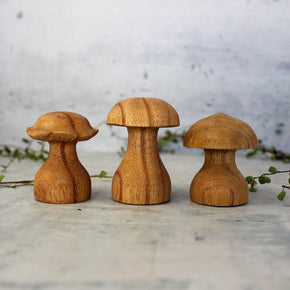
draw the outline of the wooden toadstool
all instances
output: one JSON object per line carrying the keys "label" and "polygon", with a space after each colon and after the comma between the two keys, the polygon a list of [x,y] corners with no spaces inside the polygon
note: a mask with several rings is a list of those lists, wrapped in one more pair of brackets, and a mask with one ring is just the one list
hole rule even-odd
{"label": "wooden toadstool", "polygon": [[249,190],[247,183],[235,164],[235,153],[237,149],[245,149],[256,148],[258,144],[256,135],[249,125],[242,121],[222,113],[218,113],[209,117],[202,119],[194,124],[186,133],[183,146],[188,147],[204,148],[205,152],[205,161],[202,168],[196,175],[191,183],[190,194],[192,201],[201,204],[216,206],[235,206],[247,203]]}
{"label": "wooden toadstool", "polygon": [[170,178],[162,162],[158,152],[157,143],[157,132],[160,127],[173,127],[179,125],[179,118],[177,113],[173,107],[163,100],[152,98],[130,98],[121,101],[114,106],[109,113],[107,119],[107,124],[122,126],[128,127],[128,142],[127,151],[119,167],[114,175],[112,185],[112,196],[114,200],[124,203],[144,205],[149,204],[155,204],[167,202],[170,198],[171,192],[171,185]]}
{"label": "wooden toadstool", "polygon": [[78,159],[76,151],[76,142],[87,140],[97,134],[98,130],[91,127],[87,119],[79,114],[68,112],[52,112],[43,115],[39,118],[33,127],[27,128],[27,134],[32,138],[44,141],[48,141],[50,145],[49,155],[47,159],[35,176],[34,183],[34,196],[36,200],[49,203],[74,203],[84,201],[90,198],[91,194],[91,181],[89,175]]}

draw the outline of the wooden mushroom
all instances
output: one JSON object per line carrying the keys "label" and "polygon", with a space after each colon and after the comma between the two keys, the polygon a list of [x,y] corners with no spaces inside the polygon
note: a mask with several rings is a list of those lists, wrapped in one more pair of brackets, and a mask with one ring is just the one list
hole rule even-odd
{"label": "wooden mushroom", "polygon": [[177,113],[173,107],[166,102],[162,100],[154,98],[129,98],[121,101],[114,106],[109,113],[107,119],[107,124],[122,126],[126,126],[128,130],[128,144],[126,153],[119,167],[114,174],[112,185],[112,196],[114,200],[124,203],[144,205],[149,204],[155,204],[167,202],[170,198],[171,192],[171,185],[170,178],[162,162],[158,152],[157,143],[157,132],[160,127],[173,127],[179,125],[179,118]]}
{"label": "wooden mushroom", "polygon": [[43,115],[39,118],[33,127],[27,128],[27,134],[32,138],[44,141],[48,141],[50,145],[49,155],[47,159],[35,176],[34,183],[34,196],[36,200],[49,203],[74,203],[84,201],[90,198],[91,194],[91,183],[89,175],[78,159],[76,151],[76,142],[87,140],[97,134],[98,130],[91,127],[87,119],[79,114],[68,112],[52,112]]}
{"label": "wooden mushroom", "polygon": [[216,206],[235,206],[247,203],[248,199],[248,187],[247,183],[235,164],[235,153],[237,149],[257,148],[258,144],[256,135],[249,125],[242,121],[222,113],[218,113],[209,117],[202,119],[194,124],[186,133],[184,141],[184,146],[189,147],[204,148],[205,152],[205,160],[203,166],[193,179],[190,189],[190,194],[192,201],[201,204]]}

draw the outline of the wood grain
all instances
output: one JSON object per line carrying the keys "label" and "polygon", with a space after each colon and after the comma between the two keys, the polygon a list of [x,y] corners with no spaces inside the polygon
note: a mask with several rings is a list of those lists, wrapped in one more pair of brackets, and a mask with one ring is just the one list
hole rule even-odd
{"label": "wood grain", "polygon": [[202,204],[216,206],[235,206],[244,204],[248,202],[248,187],[247,183],[235,164],[235,155],[236,149],[256,148],[258,144],[256,135],[250,126],[244,122],[238,119],[222,113],[218,113],[200,120],[193,125],[187,132],[184,139],[184,146],[201,148],[205,148],[205,161],[203,166],[193,179],[190,189],[190,194],[192,201]]}
{"label": "wood grain", "polygon": [[185,136],[184,142],[184,146],[189,147],[199,148],[214,149],[248,149],[257,147],[257,138],[255,133],[250,126],[246,123],[238,119],[222,113],[217,113],[208,117],[207,117],[200,120],[190,127]]}
{"label": "wood grain", "polygon": [[97,134],[98,130],[91,127],[87,119],[79,114],[68,112],[52,112],[43,115],[39,118],[33,127],[27,128],[27,133],[32,138],[49,142],[50,146],[49,154],[47,159],[35,176],[34,181],[34,196],[36,200],[49,203],[74,203],[84,201],[90,198],[91,194],[91,182],[90,177],[86,170],[79,161],[76,150],[76,145],[78,141],[86,140]]}
{"label": "wood grain", "polygon": [[158,128],[163,127],[174,127],[179,125],[179,118],[177,113],[173,107],[169,104],[161,99],[151,98],[128,98],[121,101],[114,105],[114,106],[109,113],[107,119],[107,124],[123,126],[130,127],[154,127]]}
{"label": "wood grain", "polygon": [[116,172],[115,172],[112,184],[112,196],[114,200],[124,203],[133,204],[155,204],[167,202],[170,198],[171,190],[171,185],[170,178],[160,158],[157,147],[157,134],[158,128],[135,128],[129,127],[128,130],[129,137],[127,150],[122,162]]}
{"label": "wood grain", "polygon": [[82,165],[79,160],[76,153],[76,143],[58,143],[50,142],[50,150],[48,158],[35,176],[34,183],[34,196],[36,200],[49,203],[74,203],[84,201],[90,198],[91,194],[91,182],[90,177],[86,170]]}
{"label": "wood grain", "polygon": [[235,150],[217,150],[205,149],[205,161],[203,166],[193,179],[190,189],[190,196],[193,201],[200,204],[216,206],[235,206],[244,204],[248,202],[248,196],[249,192],[247,183],[235,164]]}
{"label": "wood grain", "polygon": [[121,101],[114,106],[110,112],[107,119],[107,123],[122,126],[128,126],[128,145],[126,153],[119,167],[114,174],[112,185],[112,196],[114,200],[124,203],[132,204],[145,205],[163,203],[169,201],[171,193],[171,185],[170,178],[162,162],[158,152],[157,143],[157,135],[159,127],[179,126],[179,119],[178,115],[173,107],[163,100],[151,98],[129,98]]}

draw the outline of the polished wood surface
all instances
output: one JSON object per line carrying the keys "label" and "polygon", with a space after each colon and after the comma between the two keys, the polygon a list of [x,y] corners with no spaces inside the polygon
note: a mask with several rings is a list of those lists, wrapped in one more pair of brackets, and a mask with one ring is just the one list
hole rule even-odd
{"label": "polished wood surface", "polygon": [[216,149],[248,149],[257,147],[257,138],[255,133],[250,126],[246,123],[238,119],[222,113],[217,113],[213,115],[202,119],[198,121],[193,125],[190,128],[185,136],[184,142],[184,146],[189,147],[199,148]]}
{"label": "polished wood surface", "polygon": [[179,118],[174,108],[163,100],[148,98],[132,98],[123,100],[116,104],[110,112],[107,119],[107,123],[122,126],[128,126],[128,145],[126,153],[119,167],[114,174],[112,185],[112,196],[114,200],[124,203],[143,205],[155,204],[167,202],[170,198],[171,192],[171,185],[170,178],[162,162],[158,152],[157,143],[157,135],[159,127],[175,126],[179,126]]}
{"label": "polished wood surface", "polygon": [[219,150],[205,149],[205,161],[203,166],[193,179],[190,189],[190,196],[193,201],[201,204],[217,206],[233,206],[245,204],[248,200],[248,194],[249,192],[247,183],[235,164],[235,150]]}
{"label": "polished wood surface", "polygon": [[114,105],[108,115],[107,120],[107,124],[123,126],[130,127],[154,127],[158,128],[163,127],[174,127],[179,125],[179,118],[177,113],[173,107],[169,104],[161,99],[151,98],[128,98],[121,101]]}
{"label": "polished wood surface", "polygon": [[35,176],[34,183],[34,196],[36,200],[49,203],[74,203],[84,201],[90,198],[91,194],[91,182],[89,174],[79,161],[76,150],[76,145],[78,141],[86,140],[97,134],[98,130],[92,128],[86,118],[78,114],[67,112],[53,112],[41,116],[33,127],[27,129],[27,133],[32,138],[45,141],[49,141],[50,147],[49,155],[47,159]]}
{"label": "polished wood surface", "polygon": [[129,137],[127,150],[122,162],[116,172],[115,172],[112,184],[112,196],[114,200],[125,203],[134,204],[155,204],[167,202],[170,198],[171,190],[171,185],[170,178],[160,158],[157,147],[157,134],[158,128],[135,128],[129,127],[128,129]]}
{"label": "polished wood surface", "polygon": [[256,135],[249,125],[240,120],[224,114],[218,113],[197,122],[187,131],[184,141],[184,146],[201,148],[205,148],[205,161],[203,166],[193,179],[190,189],[190,196],[193,201],[204,205],[221,206],[235,206],[247,203],[248,199],[248,187],[247,183],[235,164],[235,155],[236,149],[256,148],[258,144]]}

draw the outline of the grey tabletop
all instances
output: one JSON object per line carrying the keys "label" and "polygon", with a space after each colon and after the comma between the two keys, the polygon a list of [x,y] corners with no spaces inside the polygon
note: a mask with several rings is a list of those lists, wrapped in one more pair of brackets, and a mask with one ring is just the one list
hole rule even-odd
{"label": "grey tabletop", "polygon": [[[136,206],[117,203],[111,199],[111,180],[94,178],[92,182],[92,199],[78,204],[58,205],[41,203],[34,200],[32,185],[13,189],[0,188],[0,289],[191,289],[290,289],[290,193],[282,203],[275,197],[281,190],[281,184],[287,183],[288,175],[275,175],[270,184],[258,186],[258,191],[250,194],[249,201],[246,205],[235,207],[214,207],[200,205],[192,202],[189,197],[189,188],[192,178],[203,164],[203,154],[179,154],[162,154],[161,157],[171,177],[172,185],[172,194],[170,202],[164,204],[151,206]],[[84,152],[79,154],[81,161],[90,174],[96,174],[103,170],[113,174],[121,160],[115,153],[92,153]],[[289,165],[261,157],[247,158],[240,153],[237,157],[237,165],[244,175],[258,175],[267,171],[269,166],[274,166],[282,170],[289,169]],[[25,160],[12,164],[6,175],[5,180],[32,179],[42,163],[38,162]]]}

